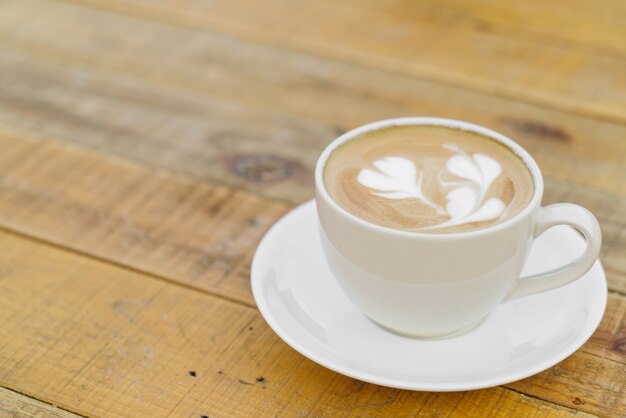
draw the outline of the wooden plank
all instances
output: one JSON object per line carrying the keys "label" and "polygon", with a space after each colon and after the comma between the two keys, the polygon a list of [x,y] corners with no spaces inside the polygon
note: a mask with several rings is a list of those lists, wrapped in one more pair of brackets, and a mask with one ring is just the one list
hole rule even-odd
{"label": "wooden plank", "polygon": [[[146,170],[123,162],[107,161],[96,155],[64,146],[0,135],[0,148],[13,151],[4,155],[0,165],[8,170],[0,174],[0,224],[80,251],[156,274],[169,281],[201,289],[252,305],[249,289],[249,264],[253,249],[262,233],[287,208],[239,193],[224,199],[221,188],[170,177],[164,173],[151,174]],[[611,295],[606,315],[599,329],[580,352],[581,356],[562,364],[565,371],[550,372],[547,378],[551,381],[563,374],[562,384],[572,390],[562,392],[560,397],[544,388],[545,378],[523,387],[523,393],[547,392],[549,399],[570,407],[570,400],[581,399],[592,408],[599,408],[601,401],[588,391],[586,377],[581,380],[572,371],[579,367],[587,372],[597,387],[607,385],[626,363],[622,340],[626,337],[626,297]],[[226,245],[215,248],[209,262],[203,260],[203,249],[212,248],[218,240]],[[232,209],[242,207],[255,218],[248,219]],[[216,206],[214,195],[223,209],[217,213],[204,208]],[[61,177],[66,167],[75,167],[73,174]],[[149,194],[151,198],[140,205],[141,197]],[[247,224],[242,232],[232,225]],[[608,379],[598,383],[598,373]],[[47,164],[42,169],[39,163],[43,161]]]}
{"label": "wooden plank", "polygon": [[[279,204],[242,192],[233,192],[228,189],[149,170],[123,161],[106,160],[96,153],[70,146],[59,145],[0,131],[0,189],[0,225],[87,253],[250,304],[252,300],[249,285],[249,263],[256,245],[268,227],[289,209],[288,205]],[[626,201],[607,194],[550,182],[547,189],[547,201],[572,201],[587,206],[597,214],[603,227],[604,243],[602,258],[609,271],[611,289],[619,290],[626,288],[625,282],[621,276],[612,277],[611,271],[626,271],[623,254],[626,247],[623,216]],[[312,197],[312,187],[303,191]]]}
{"label": "wooden plank", "polygon": [[[595,356],[579,352],[560,363],[556,366],[540,374],[505,386],[526,393],[533,393],[542,398],[559,404],[572,406],[579,405],[581,410],[607,416],[619,415],[626,410],[626,399],[623,395],[626,388],[623,382],[626,375],[626,364],[607,362]],[[615,384],[621,387],[615,395],[610,392],[610,388]],[[626,353],[617,351],[623,363],[626,358]],[[622,297],[620,303],[624,303]]]}
{"label": "wooden plank", "polygon": [[[72,141],[111,153],[129,157],[154,166],[163,167],[205,178],[219,179],[223,183],[235,185],[246,184],[249,189],[262,189],[268,195],[284,200],[291,191],[298,199],[297,191],[311,186],[313,180],[309,169],[313,164],[319,149],[337,135],[336,129],[306,120],[255,109],[248,109],[235,103],[203,98],[199,100],[179,97],[171,91],[161,92],[155,85],[147,96],[145,91],[123,82],[109,92],[98,90],[105,95],[92,100],[89,93],[82,97],[80,103],[69,103],[79,98],[72,93],[72,84],[91,83],[88,79],[81,79],[85,73],[66,72],[54,81],[48,78],[28,77],[28,81],[14,78],[20,72],[29,70],[22,63],[10,71],[0,72],[2,81],[0,104],[6,112],[0,112],[0,123]],[[29,83],[27,89],[39,90],[43,96],[28,98],[23,81]],[[259,144],[272,143],[261,153]],[[31,112],[34,103],[42,105],[37,111]],[[123,105],[125,101],[135,102],[132,106]],[[47,95],[46,103],[38,101]],[[305,156],[306,168],[301,161]],[[62,83],[55,86],[47,83]],[[275,152],[281,143],[280,152]]]}
{"label": "wooden plank", "polygon": [[613,293],[609,293],[606,310],[602,321],[600,325],[593,335],[588,343],[584,346],[583,350],[587,353],[624,364],[626,364],[626,296]]}
{"label": "wooden plank", "polygon": [[[578,49],[594,54],[625,57],[626,49],[626,26],[625,22],[626,12],[626,3],[618,0],[603,0],[595,2],[573,2],[566,0],[558,0],[547,2],[539,0],[529,0],[522,2],[502,2],[494,0],[475,0],[470,2],[461,0],[425,1],[417,2],[402,0],[388,3],[385,9],[393,9],[394,13],[405,13],[409,10],[424,17],[452,26],[461,26],[484,32],[495,32],[513,37],[531,40],[570,49]],[[355,5],[381,8],[380,2],[375,0],[367,1],[351,2]]]}
{"label": "wooden plank", "polygon": [[0,264],[2,268],[0,314],[1,320],[0,337],[4,342],[0,348],[0,381],[5,386],[53,400],[58,404],[86,415],[109,416],[165,416],[199,380],[189,376],[188,371],[195,370],[201,375],[217,361],[220,356],[257,315],[253,310],[142,276],[127,270],[3,234],[0,240],[3,249]]}
{"label": "wooden plank", "polygon": [[288,0],[256,1],[251,0],[198,2],[192,0],[172,2],[166,0],[150,2],[131,0],[73,0],[83,4],[131,15],[135,15],[196,28],[209,28],[251,39],[333,58],[470,88],[483,92],[535,103],[610,120],[625,121],[626,60],[621,57],[599,55],[586,51],[569,49],[532,40],[512,38],[495,33],[476,31],[473,27],[451,26],[415,12],[415,8],[392,8],[385,1],[366,8],[330,1],[308,2],[292,2]]}
{"label": "wooden plank", "polygon": [[[245,188],[264,195],[299,202],[313,197],[312,172],[317,157],[334,132],[331,126],[280,114],[270,114],[226,104],[217,100],[199,99],[195,96],[155,93],[156,86],[129,85],[125,82],[115,83],[107,82],[90,72],[61,71],[55,67],[37,69],[37,63],[5,56],[5,60],[0,59],[0,75],[6,82],[0,86],[0,104],[4,104],[0,117],[0,123],[90,146],[105,152],[127,156],[146,163]],[[626,200],[618,195],[581,187],[577,182],[589,182],[600,188],[623,190],[626,186],[619,175],[626,176],[626,148],[622,151],[619,144],[626,144],[613,135],[626,135],[626,126],[578,123],[581,133],[570,141],[552,141],[548,133],[535,133],[541,124],[509,116],[500,126],[521,135],[521,142],[533,153],[548,176],[546,190],[546,202],[569,201],[588,207],[601,219],[604,235],[603,261],[611,273],[611,289],[626,292],[626,237],[623,233]],[[587,131],[594,128],[607,133],[598,140]],[[77,89],[73,85],[77,78],[82,86]],[[568,183],[551,179],[568,178]]]}
{"label": "wooden plank", "polygon": [[[547,381],[538,377],[524,388],[529,396],[502,388],[453,393],[432,393],[395,390],[360,382],[329,371],[304,358],[279,340],[254,309],[183,288],[116,266],[70,253],[0,231],[2,278],[0,282],[0,335],[7,343],[0,345],[0,381],[5,386],[54,400],[58,404],[87,415],[150,417],[155,416],[276,416],[314,415],[319,416],[399,416],[435,414],[509,416],[513,413],[532,416],[584,415],[574,409],[596,414],[614,414],[625,383],[624,365],[609,361],[604,370],[607,377],[593,384],[587,379],[599,377],[584,368],[558,400],[568,407],[551,404],[540,399]],[[553,372],[549,375],[552,384],[565,385],[565,373]],[[568,397],[585,387],[585,403],[573,403]],[[578,352],[571,361],[596,362],[598,357]]]}
{"label": "wooden plank", "polygon": [[286,207],[242,192],[174,177],[165,173],[157,173],[120,161],[104,161],[98,155],[62,146],[0,135],[0,205],[2,209],[2,225],[30,235],[61,244],[98,257],[120,263],[200,289],[220,294],[253,305],[249,284],[249,266],[253,251],[267,228],[286,211]]}
{"label": "wooden plank", "polygon": [[78,418],[80,416],[44,402],[38,400],[15,392],[4,388],[0,387],[0,416],[7,418],[25,418],[29,417],[38,418]]}
{"label": "wooden plank", "polygon": [[[611,383],[613,389],[618,391],[617,394],[623,387],[623,382],[619,380],[619,377],[623,375],[623,369],[620,369],[619,363],[615,362],[606,364],[602,363],[598,366],[589,367],[586,369],[580,365],[594,364],[594,361],[598,362],[597,357],[592,355],[585,351],[583,352],[584,358],[577,360],[578,362],[574,369],[583,369],[583,377],[572,385],[568,380],[572,378],[571,373],[555,372],[557,378],[565,373],[566,377],[561,380],[557,379],[557,383],[563,387],[573,388],[572,392],[568,392],[564,390],[560,393],[556,394],[546,391],[547,394],[543,394],[541,387],[550,383],[554,380],[554,376],[547,380],[542,380],[530,385],[530,392],[534,397],[537,394],[542,394],[541,396],[554,398],[557,401],[569,406],[574,405],[575,408],[578,403],[584,402],[588,411],[592,411],[599,413],[598,411],[611,411],[611,408],[619,404],[615,399],[614,393],[606,390],[605,386],[610,383]],[[513,398],[501,395],[493,395],[493,392],[485,391],[480,393],[486,393],[483,398],[477,397],[473,397],[466,402],[480,406],[479,411],[485,411],[483,404],[490,405],[494,405],[494,411],[488,410],[488,412],[496,413],[495,407],[502,408],[510,413],[514,411],[522,413],[530,413],[530,409],[519,409],[519,397],[513,397]],[[372,405],[368,403],[365,408],[356,410],[354,409],[347,409],[344,404],[336,406],[338,403],[346,399],[337,399],[338,395],[334,394],[325,393],[318,399],[323,399],[327,402],[329,400],[335,400],[335,403],[331,403],[331,408],[332,416],[340,412],[347,413],[351,413],[355,415],[359,415],[364,412],[367,414],[367,408],[374,408],[377,414],[381,409],[380,405]],[[244,401],[252,399],[252,400],[267,401],[267,398],[261,397],[252,397],[248,396],[244,397],[238,394],[233,398],[244,405],[242,408],[248,412],[252,413],[256,412]],[[551,405],[547,406],[542,401],[538,401],[540,405],[536,408],[540,408],[538,413],[551,413],[555,415],[561,413],[571,413],[571,410],[556,409]],[[428,400],[424,403],[437,406],[437,407],[430,409],[426,408],[420,412],[427,412],[434,413],[439,410],[437,405],[445,405],[450,402],[454,402],[458,400],[457,398],[450,398],[442,397],[439,404],[436,401]],[[213,386],[209,385],[201,388],[191,394],[191,395],[196,401],[206,394]],[[375,396],[370,394],[370,392],[365,392],[366,398],[375,401],[386,402],[388,399],[386,394]],[[289,392],[287,396],[280,398],[283,403],[293,400],[299,399],[302,393],[297,393]],[[416,406],[415,404],[416,398],[412,398],[410,404],[412,409],[404,409],[399,407],[395,412],[411,412],[415,411]],[[87,171],[85,168],[78,168],[74,174],[73,181],[77,178],[82,179],[81,175]],[[180,407],[183,411],[187,410],[192,411],[197,411],[197,405],[191,406],[183,403]],[[235,391],[244,392],[238,390],[238,387],[234,389],[223,385],[218,388],[226,393],[229,393]],[[240,371],[248,373],[251,369],[251,364],[243,364]],[[461,413],[471,410],[463,405],[452,412]],[[314,412],[319,409],[321,411],[327,411],[328,407],[321,409],[323,404],[318,404],[312,407]],[[226,414],[232,410],[226,410],[224,406],[217,405],[216,409]],[[80,271],[76,274],[81,274],[81,278],[93,270],[85,268],[82,272]],[[570,399],[570,393],[574,394],[582,393],[584,395],[583,399],[574,397]],[[321,384],[317,384],[316,388],[324,388],[330,382],[326,381]],[[340,395],[348,396],[355,389],[352,385],[350,388],[350,392],[346,391]],[[114,232],[124,228],[114,224],[111,228]],[[132,392],[129,394],[124,394],[132,397],[139,393],[143,393],[140,387],[139,392]],[[609,394],[604,396],[600,396],[594,391],[599,390]],[[125,280],[119,280],[115,283],[119,286],[124,286]],[[212,399],[208,402],[211,404],[217,404],[221,400]],[[313,397],[317,397],[320,393],[309,393],[309,398]],[[595,384],[595,386],[591,385],[589,379],[599,380]],[[101,396],[102,399],[107,399],[114,398],[117,394],[113,394],[110,398],[106,396]],[[299,411],[292,408],[291,410],[287,409],[287,413],[291,412],[293,414]],[[299,382],[308,377],[307,375],[300,375]],[[155,188],[160,188],[160,182],[153,183]],[[31,211],[41,210],[41,208],[37,207],[28,209]],[[126,249],[130,251],[134,251],[134,247],[129,245]],[[363,392],[361,390],[358,401],[362,401]],[[67,216],[67,213],[59,213],[57,217]],[[43,159],[43,163],[48,163],[45,153]],[[78,389],[75,393],[81,395],[82,390]],[[153,402],[159,402],[160,398],[150,400]],[[73,264],[68,260],[64,260],[67,265]],[[245,379],[243,383],[237,381],[238,385],[245,385]],[[60,272],[59,276],[65,277],[64,272]],[[611,379],[601,379],[602,376],[607,376]],[[129,376],[137,378],[138,373],[134,373],[134,375]],[[394,413],[393,409],[388,411],[382,410],[385,412]],[[619,322],[620,320],[613,318],[613,322]],[[131,385],[139,385],[135,380]],[[250,220],[250,223],[253,224],[258,221]],[[198,324],[196,326],[198,327],[206,325],[203,322],[202,325]],[[258,366],[260,360],[256,359],[256,365]],[[66,399],[74,399],[77,397],[66,397]],[[51,269],[44,270],[46,275]],[[69,315],[69,317],[73,319],[76,315]],[[611,380],[614,376],[618,376],[616,380]],[[31,159],[31,163],[37,165],[37,161],[33,162]],[[295,385],[298,380],[296,380],[291,382]],[[591,401],[588,400],[587,396],[591,396]],[[133,187],[131,187],[127,190],[133,191]],[[82,404],[83,401],[79,396],[79,400]],[[160,219],[162,219],[163,215],[159,214]],[[602,348],[608,351],[607,346]],[[71,314],[75,314],[76,312],[72,310]],[[120,163],[120,167],[126,164]],[[218,253],[217,258],[222,257]],[[619,364],[613,367],[613,363]],[[87,367],[86,372],[91,371]],[[131,408],[134,408],[134,404],[131,404]],[[589,394],[589,387],[592,387]],[[44,267],[48,266],[44,262]],[[235,360],[240,360],[236,356]],[[141,206],[142,202],[137,203]],[[280,373],[277,377],[281,378]],[[357,398],[354,398],[356,404]],[[142,185],[141,181],[137,182]],[[69,200],[70,200],[74,197],[71,196]],[[152,409],[150,412],[155,413]],[[24,215],[23,211],[20,215]],[[29,257],[29,261],[33,261]],[[244,351],[243,347],[240,351]],[[144,382],[140,382],[140,384],[144,384]],[[308,394],[304,394],[305,398]],[[104,280],[99,283],[104,283]],[[85,307],[86,311],[89,308]],[[618,369],[613,368],[618,366]],[[617,382],[617,387],[614,383]],[[464,396],[463,400],[467,399]],[[111,185],[108,183],[107,187]],[[185,259],[181,262],[184,263]],[[202,318],[206,321],[206,318]],[[67,384],[73,384],[72,382]],[[49,220],[47,221],[54,223]],[[89,360],[87,363],[90,364]],[[89,184],[94,185],[94,183]],[[246,309],[242,307],[241,309]],[[132,340],[133,342],[137,340]]]}
{"label": "wooden plank", "polygon": [[[474,121],[511,135],[533,154],[547,176],[578,185],[584,185],[626,196],[626,164],[626,126],[596,120],[456,88],[254,44],[223,36],[97,11],[71,5],[29,0],[10,4],[0,16],[0,76],[5,81],[0,88],[0,102],[6,110],[0,113],[0,122],[87,145],[168,168],[235,185],[297,203],[309,197],[310,171],[322,147],[340,132],[366,122],[389,117],[416,114],[430,114]],[[229,169],[232,159],[258,152],[262,141],[264,153],[277,157],[299,174],[277,182],[271,175],[266,181],[249,181],[257,171],[251,169],[247,176]],[[281,165],[271,160],[259,163],[267,169]],[[64,30],[71,30],[73,37],[55,36]],[[117,45],[105,49],[100,45]]]}

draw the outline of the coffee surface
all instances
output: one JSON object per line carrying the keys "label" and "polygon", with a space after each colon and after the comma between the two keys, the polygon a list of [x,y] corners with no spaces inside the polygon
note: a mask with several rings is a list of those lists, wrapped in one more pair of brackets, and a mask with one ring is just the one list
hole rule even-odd
{"label": "coffee surface", "polygon": [[335,149],[325,164],[323,173],[325,186],[332,199],[347,211],[368,222],[394,229],[436,234],[470,231],[497,224],[513,217],[528,205],[534,192],[533,178],[525,162],[509,148],[493,139],[471,132],[447,127],[415,126],[394,126],[367,133],[348,141]]}

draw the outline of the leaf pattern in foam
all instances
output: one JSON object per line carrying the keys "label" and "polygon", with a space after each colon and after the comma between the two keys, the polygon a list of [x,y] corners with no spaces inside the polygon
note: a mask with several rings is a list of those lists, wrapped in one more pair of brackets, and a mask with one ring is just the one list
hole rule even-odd
{"label": "leaf pattern in foam", "polygon": [[373,164],[380,172],[369,169],[362,169],[357,179],[359,182],[367,187],[384,192],[392,192],[391,194],[402,196],[408,196],[412,195],[417,187],[415,182],[416,176],[416,170],[415,166],[410,160],[400,157],[385,157],[384,159],[375,161]]}
{"label": "leaf pattern in foam", "polygon": [[[408,193],[399,191],[397,190],[405,188],[394,179],[386,176],[380,173],[370,169],[362,169],[357,178],[358,182],[365,186],[375,190],[393,193],[398,193],[400,196]],[[397,197],[401,199],[401,196]]]}
{"label": "leaf pattern in foam", "polygon": [[495,218],[501,216],[505,209],[504,203],[499,198],[491,198],[479,207],[492,183],[501,174],[501,166],[497,161],[486,155],[478,153],[473,154],[471,158],[462,152],[453,156],[447,161],[446,168],[451,172],[459,177],[472,181],[474,185],[465,185],[451,190],[446,196],[448,203],[446,207],[451,219],[433,227],[437,228],[456,225],[463,223],[477,222]]}
{"label": "leaf pattern in foam", "polygon": [[502,170],[500,165],[497,161],[490,157],[479,153],[473,154],[473,159],[478,167],[481,173],[482,180],[480,183],[482,195],[486,193],[489,188],[491,184],[500,174]]}
{"label": "leaf pattern in foam", "polygon": [[395,191],[403,191],[409,194],[413,193],[417,187],[416,180],[417,171],[414,163],[406,158],[398,157],[387,157],[383,159],[375,161],[373,164],[380,172],[395,182]]}
{"label": "leaf pattern in foam", "polygon": [[470,156],[454,145],[448,148],[458,153],[448,159],[445,166],[448,171],[464,180],[450,182],[438,177],[441,188],[453,187],[446,195],[447,204],[445,210],[431,201],[423,195],[422,188],[423,172],[418,174],[416,166],[411,160],[402,157],[390,156],[372,163],[377,170],[367,168],[361,170],[357,178],[361,184],[374,190],[373,194],[390,199],[416,198],[441,213],[446,212],[450,217],[448,221],[427,228],[438,228],[472,222],[477,222],[491,219],[501,216],[505,209],[504,203],[499,198],[491,198],[483,202],[491,184],[501,173],[501,166],[496,160],[484,154],[476,153]]}
{"label": "leaf pattern in foam", "polygon": [[451,217],[451,219],[443,223],[426,228],[427,229],[434,229],[448,227],[467,223],[484,221],[498,217],[505,211],[505,205],[499,198],[490,198],[477,210],[472,213],[471,209],[469,214],[457,217]]}
{"label": "leaf pattern in foam", "polygon": [[411,196],[416,186],[415,181],[416,171],[414,166],[410,161],[397,157],[386,157],[385,159],[374,162],[374,165],[380,172],[369,169],[362,169],[358,176],[357,180],[365,186],[381,192],[388,192],[381,195],[391,198],[405,198]]}
{"label": "leaf pattern in foam", "polygon": [[477,203],[478,196],[474,186],[467,185],[451,190],[446,197],[448,202],[446,206],[447,213],[451,216],[451,220],[463,218],[471,214]]}
{"label": "leaf pattern in foam", "polygon": [[480,184],[482,181],[482,174],[476,163],[470,157],[465,154],[461,154],[459,153],[449,158],[446,164],[446,168],[452,173],[462,178],[468,179],[475,183]]}
{"label": "leaf pattern in foam", "polygon": [[375,194],[382,197],[392,199],[415,198],[420,200],[427,205],[440,210],[440,208],[424,196],[421,189],[422,181],[422,172],[417,177],[417,170],[414,163],[410,160],[402,157],[389,156],[372,163],[378,171],[370,169],[362,169],[357,178],[358,182],[367,187],[377,191]]}
{"label": "leaf pattern in foam", "polygon": [[476,211],[469,216],[463,219],[463,223],[475,222],[487,220],[495,218],[500,216],[505,210],[505,206],[503,202],[498,198],[490,198]]}

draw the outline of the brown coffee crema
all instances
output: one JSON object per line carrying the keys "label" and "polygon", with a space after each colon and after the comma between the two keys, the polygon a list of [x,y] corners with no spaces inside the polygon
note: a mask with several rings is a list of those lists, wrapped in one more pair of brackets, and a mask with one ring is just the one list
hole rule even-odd
{"label": "brown coffee crema", "polygon": [[366,133],[350,140],[336,148],[326,162],[323,173],[325,187],[333,200],[350,213],[371,223],[399,230],[436,234],[471,231],[500,223],[516,215],[528,205],[534,193],[533,177],[523,160],[508,147],[491,138],[465,130],[429,125],[393,126]]}

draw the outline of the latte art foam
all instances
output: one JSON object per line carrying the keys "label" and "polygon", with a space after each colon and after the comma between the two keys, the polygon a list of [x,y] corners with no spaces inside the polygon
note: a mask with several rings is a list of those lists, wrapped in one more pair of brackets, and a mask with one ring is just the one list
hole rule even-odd
{"label": "latte art foam", "polygon": [[368,133],[350,141],[336,149],[327,162],[324,172],[324,181],[332,198],[349,212],[370,222],[393,228],[426,233],[447,233],[477,229],[500,222],[513,216],[527,205],[534,190],[532,176],[521,159],[505,146],[491,139],[467,131],[433,126],[401,126]]}
{"label": "latte art foam", "polygon": [[485,200],[485,195],[491,184],[501,173],[501,166],[497,161],[483,154],[477,153],[470,157],[454,146],[459,151],[446,162],[446,169],[464,180],[457,183],[444,181],[438,175],[441,188],[449,190],[446,196],[447,203],[445,207],[440,206],[430,200],[422,191],[423,172],[417,173],[416,165],[410,160],[402,157],[388,157],[372,162],[379,172],[367,168],[361,170],[357,178],[358,182],[365,186],[377,191],[372,194],[391,199],[400,199],[411,198],[418,199],[421,203],[433,208],[439,213],[448,215],[450,219],[445,222],[431,226],[430,229],[440,228],[467,223],[484,221],[500,217],[506,209],[501,199],[494,197]]}

